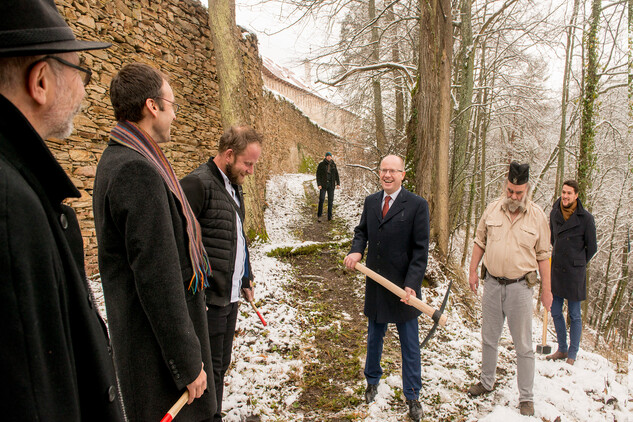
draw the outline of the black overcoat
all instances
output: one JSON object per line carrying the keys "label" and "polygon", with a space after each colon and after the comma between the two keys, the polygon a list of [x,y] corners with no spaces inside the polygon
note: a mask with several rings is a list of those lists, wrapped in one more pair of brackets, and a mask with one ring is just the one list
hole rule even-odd
{"label": "black overcoat", "polygon": [[593,216],[583,207],[579,198],[577,202],[577,208],[567,221],[564,220],[560,206],[560,197],[554,204],[550,216],[550,225],[552,249],[551,278],[551,286],[553,294],[572,301],[581,301],[586,299],[586,268],[587,264],[597,251],[596,230]]}
{"label": "black overcoat", "polygon": [[194,294],[187,288],[192,275],[185,221],[180,204],[154,166],[137,151],[111,142],[105,150],[98,165],[93,198],[95,225],[98,241],[99,263],[110,331],[125,410],[129,421],[159,421],[192,381],[198,376],[203,361],[209,387],[203,396],[183,408],[178,415],[178,421],[197,421],[209,418],[215,413],[216,403],[212,372],[204,290]]}
{"label": "black overcoat", "polygon": [[[317,185],[322,187],[322,189],[334,188],[336,186],[340,185],[340,181],[338,171],[335,163],[332,159],[329,163],[327,159],[323,159],[317,167],[316,177]],[[330,172],[328,176],[327,169],[329,164],[330,166]]]}
{"label": "black overcoat", "polygon": [[75,214],[70,207],[61,204],[67,197],[80,197],[79,193],[27,119],[4,97],[0,95],[0,370],[2,377],[0,392],[0,414],[5,421],[123,421],[105,324],[98,314],[85,279],[82,236]]}
{"label": "black overcoat", "polygon": [[[429,235],[429,218],[428,205],[426,200],[402,188],[383,220],[381,206],[383,191],[368,196],[365,200],[360,223],[356,228],[350,253],[363,253],[367,246],[366,266],[402,288],[411,287],[416,293],[416,297],[420,298],[422,281],[427,267]],[[419,310],[400,301],[400,298],[368,277],[366,283],[364,312],[367,317],[379,323],[391,322],[397,323],[416,318],[421,314]]]}

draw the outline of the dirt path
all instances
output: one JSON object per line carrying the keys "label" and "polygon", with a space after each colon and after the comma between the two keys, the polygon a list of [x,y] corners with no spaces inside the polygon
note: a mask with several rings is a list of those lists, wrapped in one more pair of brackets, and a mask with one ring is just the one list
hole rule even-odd
{"label": "dirt path", "polygon": [[[333,221],[316,222],[316,210],[318,196],[308,181],[304,186],[306,197],[301,210],[303,224],[295,229],[304,241],[321,242],[319,247],[303,248],[303,252],[282,259],[291,264],[298,282],[290,288],[301,312],[310,316],[302,327],[302,359],[304,363],[303,375],[301,380],[303,391],[297,403],[296,412],[309,421],[343,421],[363,419],[366,415],[367,407],[364,403],[365,384],[363,371],[366,348],[366,318],[363,314],[364,281],[355,274],[344,269],[342,259],[349,250],[349,242],[331,242],[335,239],[349,236],[343,223],[336,218],[336,208]],[[388,333],[385,342],[384,369],[386,373],[399,370],[399,347],[390,347],[396,340],[392,333]],[[402,405],[404,412],[404,406],[399,400],[394,406]]]}

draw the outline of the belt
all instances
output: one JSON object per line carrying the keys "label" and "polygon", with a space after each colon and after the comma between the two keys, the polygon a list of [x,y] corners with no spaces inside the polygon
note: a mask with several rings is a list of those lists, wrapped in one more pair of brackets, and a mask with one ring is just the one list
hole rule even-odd
{"label": "belt", "polygon": [[503,277],[496,277],[489,273],[488,274],[500,284],[503,285],[508,285],[525,280],[525,275],[519,278],[514,279],[510,279]]}

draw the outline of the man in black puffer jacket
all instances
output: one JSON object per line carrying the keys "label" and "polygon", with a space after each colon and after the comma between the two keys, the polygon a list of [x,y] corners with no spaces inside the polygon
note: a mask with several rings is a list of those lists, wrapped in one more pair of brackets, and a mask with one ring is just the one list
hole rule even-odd
{"label": "man in black puffer jacket", "polygon": [[212,271],[212,275],[206,293],[208,309],[207,314],[213,365],[213,373],[218,405],[213,421],[221,421],[221,407],[225,372],[229,367],[239,305],[240,289],[248,301],[254,300],[251,285],[253,278],[243,227],[245,211],[242,185],[246,176],[252,174],[261,153],[262,137],[248,126],[233,126],[221,136],[217,155],[180,181],[193,211],[201,226],[203,243],[208,255]]}

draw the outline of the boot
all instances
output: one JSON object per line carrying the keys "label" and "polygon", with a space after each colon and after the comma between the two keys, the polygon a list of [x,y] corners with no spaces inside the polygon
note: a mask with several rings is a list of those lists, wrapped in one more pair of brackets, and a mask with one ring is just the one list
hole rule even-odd
{"label": "boot", "polygon": [[365,391],[365,399],[367,404],[373,402],[377,394],[377,390],[378,384],[367,384],[367,387]]}
{"label": "boot", "polygon": [[479,383],[473,385],[469,387],[468,392],[468,394],[474,397],[480,396],[481,395],[486,394],[492,391],[485,388],[481,382],[477,382]]}
{"label": "boot", "polygon": [[534,414],[534,407],[533,402],[529,401],[525,401],[520,403],[520,411],[521,415],[528,416],[533,416]]}
{"label": "boot", "polygon": [[407,399],[406,401],[409,408],[409,416],[411,421],[415,422],[419,422],[424,415],[421,404],[418,400],[409,400]]}
{"label": "boot", "polygon": [[567,352],[562,352],[559,350],[556,351],[556,352],[546,357],[546,360],[559,360],[566,359],[568,355]]}

